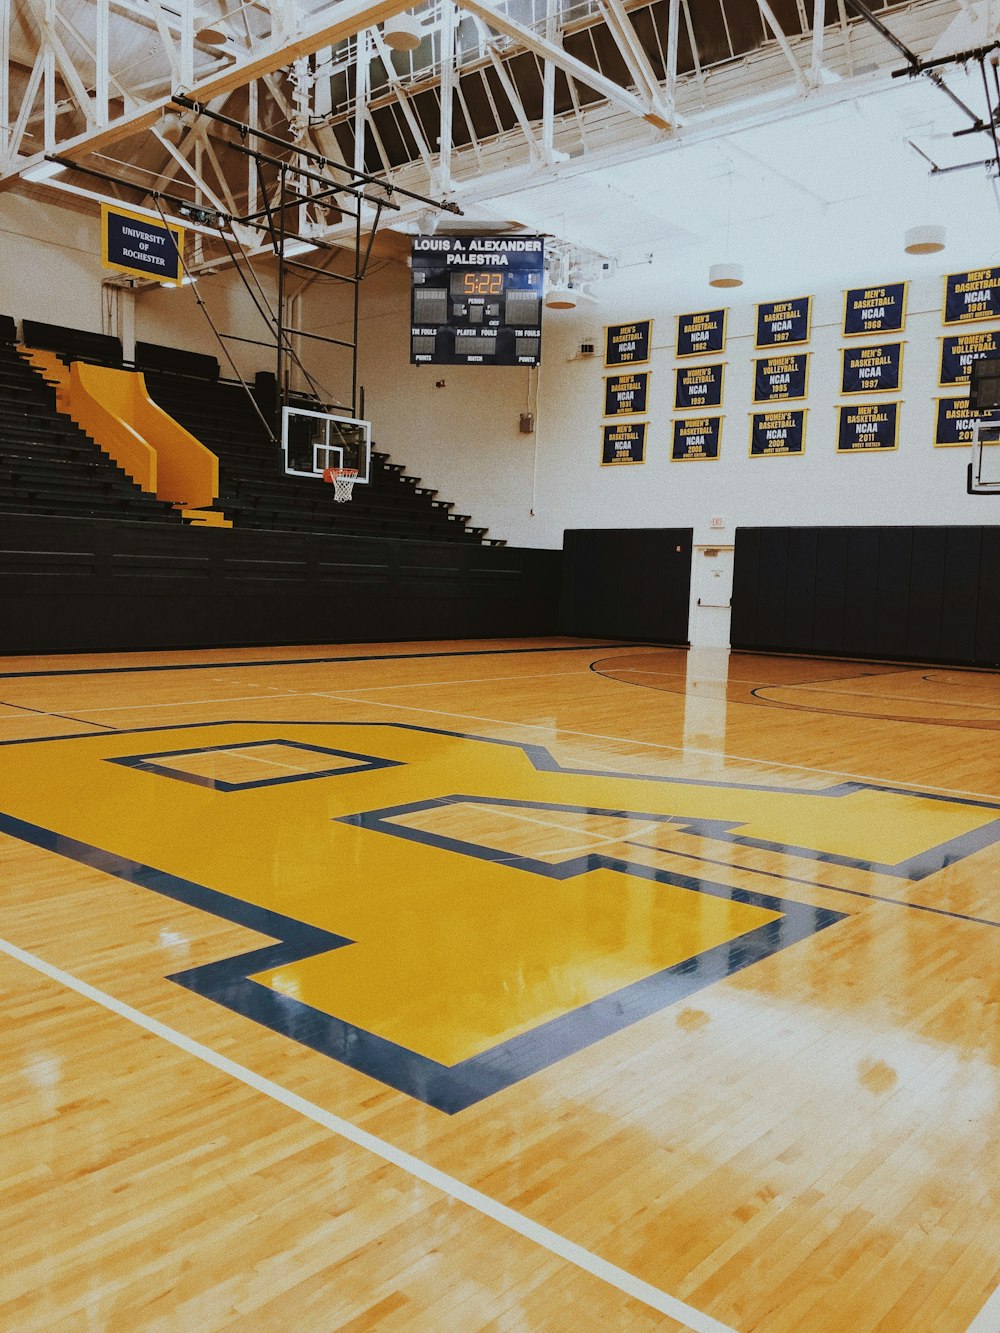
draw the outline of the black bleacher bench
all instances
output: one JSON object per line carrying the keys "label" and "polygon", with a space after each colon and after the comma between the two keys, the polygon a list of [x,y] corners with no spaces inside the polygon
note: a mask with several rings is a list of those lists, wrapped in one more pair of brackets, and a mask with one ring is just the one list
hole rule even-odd
{"label": "black bleacher bench", "polygon": [[0,344],[14,344],[17,340],[17,331],[15,319],[7,315],[0,315]]}
{"label": "black bleacher bench", "polygon": [[220,366],[216,357],[144,342],[136,342],[134,364],[138,370],[152,370],[193,377],[209,381],[218,381],[220,374]]}
{"label": "black bleacher bench", "polygon": [[69,358],[83,360],[110,366],[121,367],[123,363],[123,352],[121,340],[112,336],[24,319],[22,323],[24,341],[27,346],[56,352]]}

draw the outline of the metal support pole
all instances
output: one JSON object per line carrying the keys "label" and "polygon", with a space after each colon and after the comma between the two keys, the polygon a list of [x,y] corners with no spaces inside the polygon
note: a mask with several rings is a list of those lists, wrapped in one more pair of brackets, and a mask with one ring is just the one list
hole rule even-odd
{"label": "metal support pole", "polygon": [[358,373],[359,308],[359,286],[362,274],[361,265],[361,208],[358,202],[355,219],[354,275],[355,279],[353,311],[352,354],[351,416],[356,418]]}

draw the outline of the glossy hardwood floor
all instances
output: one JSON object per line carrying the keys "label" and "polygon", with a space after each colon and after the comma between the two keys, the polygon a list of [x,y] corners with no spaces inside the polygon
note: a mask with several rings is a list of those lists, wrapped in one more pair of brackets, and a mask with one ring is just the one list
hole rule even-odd
{"label": "glossy hardwood floor", "polygon": [[657,1329],[723,1333],[999,1333],[1000,1300],[1000,676],[987,673],[552,640],[343,646],[0,659],[0,951],[4,1248],[0,1261],[0,1328],[16,1330]]}

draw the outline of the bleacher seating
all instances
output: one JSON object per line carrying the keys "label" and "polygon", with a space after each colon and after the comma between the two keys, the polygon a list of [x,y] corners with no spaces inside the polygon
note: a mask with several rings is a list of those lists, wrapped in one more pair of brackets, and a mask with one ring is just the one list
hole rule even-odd
{"label": "bleacher seating", "polygon": [[123,350],[121,340],[112,336],[24,319],[22,325],[24,342],[27,346],[56,352],[66,360],[78,359],[114,367],[121,367],[123,363]]}
{"label": "bleacher seating", "polygon": [[125,519],[178,524],[182,521],[171,506],[144,492],[67,417],[56,411],[54,390],[18,355],[13,343],[13,321],[0,317],[0,511],[54,516]]}
{"label": "bleacher seating", "polygon": [[[219,379],[219,363],[214,357],[139,342],[134,365],[144,373],[150,396],[219,458],[219,509],[239,528],[490,544],[485,528],[469,527],[469,516],[453,513],[454,507],[382,453],[373,452],[370,484],[357,484],[350,504],[335,504],[332,485],[285,475],[280,455],[243,385]],[[0,507],[42,513],[100,515],[131,507],[129,516],[181,522],[174,510],[140,491],[68,417],[56,412],[53,393],[39,374],[18,357],[12,346],[17,327],[0,325],[0,342],[9,335],[9,342],[0,348]],[[122,367],[122,344],[117,338],[25,319],[22,324],[25,345],[56,352],[67,363],[77,359]],[[265,387],[257,396],[272,404]],[[91,481],[96,494],[86,494]]]}
{"label": "bleacher seating", "polygon": [[381,453],[373,452],[371,484],[355,486],[351,503],[339,505],[333,501],[333,486],[285,475],[280,467],[280,452],[270,439],[244,388],[232,383],[217,383],[148,371],[145,376],[151,397],[220,458],[220,507],[237,527],[376,536],[406,537],[423,540],[455,540],[480,543],[486,538],[486,529],[468,527],[468,516],[452,514],[453,503],[437,499],[436,492],[420,486],[418,478],[405,475],[403,466]]}

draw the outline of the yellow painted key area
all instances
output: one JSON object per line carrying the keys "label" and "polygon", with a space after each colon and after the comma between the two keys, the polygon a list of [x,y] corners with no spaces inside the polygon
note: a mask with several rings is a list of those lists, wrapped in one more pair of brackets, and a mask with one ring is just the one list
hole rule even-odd
{"label": "yellow painted key area", "polygon": [[0,665],[0,955],[4,1252],[0,1260],[0,1327],[21,1329],[326,1329],[655,1330],[730,1333],[992,1333],[1000,1276],[996,1146],[1000,1139],[1000,779],[995,732],[1000,680],[994,675],[555,640],[329,646],[9,659]]}

